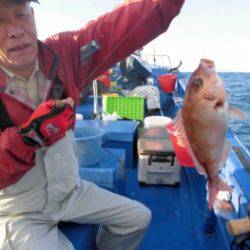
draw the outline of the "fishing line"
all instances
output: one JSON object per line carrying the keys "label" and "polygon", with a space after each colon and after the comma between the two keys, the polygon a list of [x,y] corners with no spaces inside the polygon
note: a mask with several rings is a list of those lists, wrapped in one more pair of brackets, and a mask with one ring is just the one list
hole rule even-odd
{"label": "fishing line", "polygon": [[[204,236],[209,237],[214,235],[214,233],[209,234],[202,231],[203,232],[194,229],[192,225],[185,220],[176,212],[168,208],[161,200],[162,200],[157,193],[157,192],[153,186],[150,187],[150,188],[158,203],[160,207],[161,207],[166,211],[171,214],[175,216],[183,226],[185,226],[189,231],[194,233],[198,236],[199,235],[203,237]],[[188,200],[188,198],[189,197],[185,196],[185,199]]]}
{"label": "fishing line", "polygon": [[185,85],[185,88],[188,84],[188,81],[186,76],[187,75],[180,72],[181,76],[182,75]]}
{"label": "fishing line", "polygon": [[[208,219],[210,218],[210,215],[209,215],[205,212],[200,209],[200,208],[194,200],[193,198],[192,203],[194,207],[197,211],[198,212],[205,218]],[[187,185],[189,188],[190,193],[191,192],[191,188],[190,187],[191,187],[189,179],[187,175],[187,174],[184,175],[185,181],[186,181],[188,185]],[[187,199],[187,194],[186,197]]]}
{"label": "fishing line", "polygon": [[[187,229],[192,231],[193,232],[202,236],[206,235],[205,236],[207,237],[215,235],[213,234],[215,233],[208,233],[204,232],[204,229],[202,232],[193,229],[192,225],[184,220],[177,212],[170,209],[163,203],[161,197],[157,194],[157,190],[153,187],[155,186],[150,186],[150,188],[158,203],[164,210],[173,215],[181,222],[179,223],[183,223]],[[192,202],[191,202],[194,207],[196,212],[198,212],[204,219],[205,217],[204,224],[205,226],[205,222],[211,218],[211,215],[210,215],[205,212],[201,210],[194,200],[192,195],[191,200],[192,198]],[[190,185],[189,180],[187,175],[185,173],[184,177],[190,192]],[[190,198],[190,196],[184,194],[184,198],[185,200],[189,200]]]}

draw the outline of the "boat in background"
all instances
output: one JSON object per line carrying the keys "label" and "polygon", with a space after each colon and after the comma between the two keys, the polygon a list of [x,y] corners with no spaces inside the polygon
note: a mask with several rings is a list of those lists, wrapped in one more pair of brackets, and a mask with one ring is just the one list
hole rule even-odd
{"label": "boat in background", "polygon": [[[137,142],[143,122],[139,122],[135,120],[115,120],[110,121],[99,119],[92,120],[93,114],[93,104],[94,96],[89,96],[85,104],[77,106],[77,112],[83,115],[84,119],[77,122],[77,127],[90,126],[103,129],[105,133],[105,138],[102,145],[103,155],[98,164],[91,166],[79,166],[80,176],[112,191],[140,201],[150,208],[152,212],[152,222],[141,246],[140,250],[163,250],[167,249],[178,250],[187,250],[202,249],[206,250],[223,249],[250,249],[250,228],[248,223],[244,228],[241,222],[234,224],[240,218],[245,218],[249,223],[248,217],[250,198],[250,153],[242,144],[236,135],[229,129],[226,137],[232,143],[232,149],[226,163],[220,174],[223,178],[233,189],[231,200],[234,210],[227,214],[220,211],[209,211],[206,199],[206,178],[198,174],[195,168],[180,166],[180,180],[179,185],[142,185],[138,179],[138,155]],[[156,59],[151,67],[153,84],[159,87],[160,91],[162,112],[164,116],[173,118],[181,107],[185,92],[187,81],[184,74],[179,71],[179,67],[171,68],[164,66],[156,66]],[[95,249],[95,237],[98,225],[81,225],[70,223],[61,223],[60,228],[72,242],[76,249]],[[170,73],[177,76],[174,91],[169,93],[163,92],[158,80],[160,75]],[[94,105],[98,105],[102,111],[102,97],[98,97]],[[231,231],[228,231],[228,225],[232,226]]]}

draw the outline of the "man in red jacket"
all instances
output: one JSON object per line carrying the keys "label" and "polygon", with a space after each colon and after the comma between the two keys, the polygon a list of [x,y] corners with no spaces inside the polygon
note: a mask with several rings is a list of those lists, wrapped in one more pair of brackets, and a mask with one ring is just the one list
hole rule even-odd
{"label": "man in red jacket", "polygon": [[58,34],[49,38],[43,42],[37,40],[37,34],[33,10],[29,3],[33,0],[0,0],[0,236],[0,249],[73,249],[72,245],[56,226],[59,221],[70,221],[80,223],[92,223],[101,225],[97,239],[97,245],[99,249],[137,249],[150,221],[151,213],[143,204],[109,192],[81,179],[78,174],[77,159],[74,148],[74,138],[72,130],[74,126],[74,115],[73,108],[85,84],[99,76],[113,65],[150,41],[166,30],[175,16],[179,13],[184,0],[135,0],[127,1],[112,11],[89,23],[80,30]]}

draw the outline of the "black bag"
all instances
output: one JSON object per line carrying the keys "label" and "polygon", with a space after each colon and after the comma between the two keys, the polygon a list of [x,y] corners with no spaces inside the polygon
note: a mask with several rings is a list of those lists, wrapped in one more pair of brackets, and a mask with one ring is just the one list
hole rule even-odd
{"label": "black bag", "polygon": [[142,78],[145,79],[149,77],[150,75],[151,77],[151,71],[150,69],[141,58],[135,55],[131,55],[131,69],[129,70],[134,71]]}

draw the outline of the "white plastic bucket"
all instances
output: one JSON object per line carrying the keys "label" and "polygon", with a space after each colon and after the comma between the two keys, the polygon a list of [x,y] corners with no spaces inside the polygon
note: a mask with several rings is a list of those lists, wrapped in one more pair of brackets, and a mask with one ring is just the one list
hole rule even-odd
{"label": "white plastic bucket", "polygon": [[84,167],[93,165],[97,164],[100,160],[102,155],[102,149],[101,147],[102,143],[102,139],[105,133],[104,129],[94,127],[86,126],[77,126],[79,127],[75,127],[74,136],[75,134],[75,141],[77,152],[79,167]]}
{"label": "white plastic bucket", "polygon": [[78,113],[77,112],[75,116],[76,120],[83,120],[83,115]]}
{"label": "white plastic bucket", "polygon": [[171,118],[163,116],[149,116],[144,119],[144,127],[147,128],[155,128],[153,127],[160,128],[164,128],[165,130],[166,126],[173,120]]}

